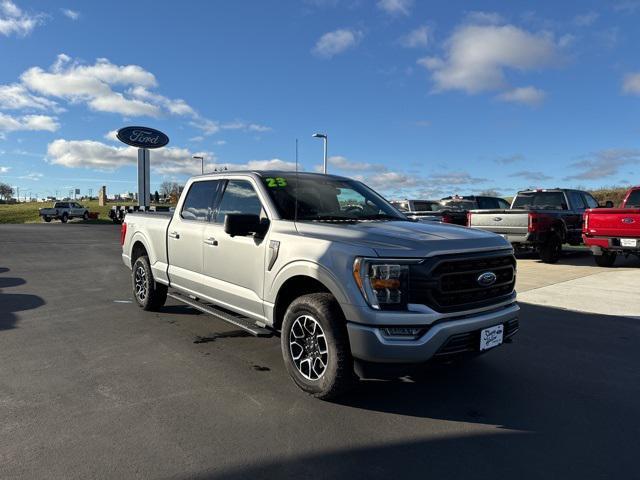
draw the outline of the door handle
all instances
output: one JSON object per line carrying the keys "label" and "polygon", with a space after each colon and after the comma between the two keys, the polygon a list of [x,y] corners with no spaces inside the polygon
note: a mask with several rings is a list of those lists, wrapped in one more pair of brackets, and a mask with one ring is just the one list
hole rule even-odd
{"label": "door handle", "polygon": [[204,243],[208,245],[214,246],[218,246],[218,242],[215,238],[211,237],[207,238],[209,239],[204,240]]}
{"label": "door handle", "polygon": [[179,239],[180,237],[179,233],[174,231],[174,232],[167,233],[170,238]]}

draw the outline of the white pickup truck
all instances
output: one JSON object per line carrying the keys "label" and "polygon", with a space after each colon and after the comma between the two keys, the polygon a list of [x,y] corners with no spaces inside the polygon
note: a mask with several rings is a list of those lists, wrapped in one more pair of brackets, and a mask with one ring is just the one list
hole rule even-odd
{"label": "white pickup truck", "polygon": [[76,202],[70,201],[65,201],[61,202],[56,202],[52,208],[43,208],[39,209],[39,215],[47,223],[54,219],[59,220],[63,223],[65,223],[69,220],[75,218],[81,218],[84,220],[89,220],[89,211],[87,208]]}
{"label": "white pickup truck", "polygon": [[509,341],[519,328],[515,290],[516,264],[511,245],[499,235],[460,226],[412,221],[363,183],[343,177],[308,173],[257,172],[221,172],[189,179],[173,214],[128,213],[122,226],[122,260],[130,270],[134,300],[145,310],[160,309],[168,296],[260,336],[280,332],[282,353],[288,373],[301,389],[319,398],[331,398],[345,391],[359,377],[375,376],[376,367],[394,365],[405,371],[408,364],[422,366],[427,362],[480,354]]}

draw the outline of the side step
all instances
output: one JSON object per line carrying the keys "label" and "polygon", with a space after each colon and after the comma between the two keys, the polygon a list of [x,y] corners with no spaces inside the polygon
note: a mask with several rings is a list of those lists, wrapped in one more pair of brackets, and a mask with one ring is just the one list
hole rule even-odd
{"label": "side step", "polygon": [[217,318],[240,328],[257,337],[266,337],[274,335],[271,330],[257,326],[254,321],[246,317],[241,316],[237,316],[210,304],[206,304],[200,301],[177,292],[170,292],[166,295],[198,310],[211,315]]}

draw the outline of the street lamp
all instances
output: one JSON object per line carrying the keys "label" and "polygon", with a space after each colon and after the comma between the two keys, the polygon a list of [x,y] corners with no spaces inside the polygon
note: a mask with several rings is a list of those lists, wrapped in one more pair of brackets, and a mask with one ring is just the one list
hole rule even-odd
{"label": "street lamp", "polygon": [[315,138],[319,138],[323,139],[323,145],[324,149],[323,158],[323,173],[326,174],[327,172],[327,148],[328,138],[326,134],[320,133],[316,133],[311,136]]}
{"label": "street lamp", "polygon": [[204,158],[203,156],[199,156],[194,155],[192,158],[197,160],[201,160],[201,173],[204,174]]}

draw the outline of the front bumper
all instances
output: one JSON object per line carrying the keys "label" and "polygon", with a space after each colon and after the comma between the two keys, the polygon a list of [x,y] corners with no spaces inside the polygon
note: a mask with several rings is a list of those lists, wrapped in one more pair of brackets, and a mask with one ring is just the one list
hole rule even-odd
{"label": "front bumper", "polygon": [[484,328],[508,323],[518,319],[519,307],[515,302],[502,308],[469,316],[452,317],[446,318],[429,326],[424,327],[428,329],[420,338],[413,340],[407,340],[384,337],[380,327],[347,322],[347,326],[352,354],[355,359],[368,362],[383,363],[423,363],[432,359],[449,340],[452,336],[467,333],[476,332]]}

